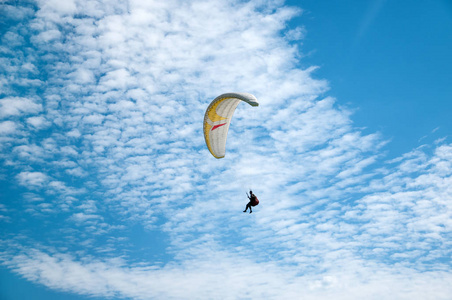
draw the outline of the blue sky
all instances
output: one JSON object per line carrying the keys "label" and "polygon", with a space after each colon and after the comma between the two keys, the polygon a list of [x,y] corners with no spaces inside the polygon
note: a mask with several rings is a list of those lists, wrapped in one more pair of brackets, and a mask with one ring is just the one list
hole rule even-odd
{"label": "blue sky", "polygon": [[413,1],[409,4],[383,1],[305,1],[301,6],[305,8],[305,13],[297,20],[309,29],[303,43],[306,53],[314,52],[306,58],[310,63],[321,66],[316,75],[329,81],[332,95],[339,99],[342,104],[350,103],[357,111],[353,118],[355,124],[383,132],[392,138],[391,153],[399,155],[424,143],[418,141],[440,125],[438,135],[448,135],[447,129],[452,127],[451,121],[448,115],[450,110],[443,108],[450,107],[452,95],[449,72],[452,60],[449,54],[452,47],[451,42],[452,22],[451,17],[452,7],[449,1],[435,1],[428,3],[421,1]]}
{"label": "blue sky", "polygon": [[[393,1],[189,1],[0,1],[0,86],[0,200],[1,243],[0,294],[2,299],[356,299],[448,299],[451,291],[452,165],[451,122],[452,88],[449,84],[452,64],[452,5],[447,1],[410,1],[409,5]],[[229,131],[226,158],[217,160],[210,156],[202,136],[202,117],[210,101],[225,91],[254,93],[261,105],[257,108],[239,104]],[[251,215],[243,213],[246,189],[253,189],[261,201]]]}

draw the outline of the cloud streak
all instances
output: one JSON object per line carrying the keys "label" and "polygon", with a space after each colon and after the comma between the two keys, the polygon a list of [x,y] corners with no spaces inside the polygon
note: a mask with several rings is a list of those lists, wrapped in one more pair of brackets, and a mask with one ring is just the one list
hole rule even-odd
{"label": "cloud streak", "polygon": [[[337,265],[326,275],[297,276],[293,269],[282,268],[270,263],[257,264],[244,257],[235,257],[221,251],[209,254],[203,259],[186,262],[182,265],[168,265],[162,268],[158,266],[134,267],[128,266],[123,260],[95,261],[81,262],[66,254],[49,255],[39,251],[33,252],[16,256],[12,262],[17,272],[23,275],[29,280],[36,281],[58,290],[70,291],[92,296],[144,299],[154,298],[177,299],[194,297],[231,299],[242,298],[277,298],[290,299],[302,296],[307,299],[325,299],[334,295],[340,299],[367,297],[375,299],[389,295],[398,299],[447,299],[451,291],[447,284],[450,280],[450,273],[445,271],[420,273],[400,266],[396,271],[385,266],[357,260],[350,260],[346,253],[331,253]],[[215,259],[219,262],[213,269],[209,262]]]}

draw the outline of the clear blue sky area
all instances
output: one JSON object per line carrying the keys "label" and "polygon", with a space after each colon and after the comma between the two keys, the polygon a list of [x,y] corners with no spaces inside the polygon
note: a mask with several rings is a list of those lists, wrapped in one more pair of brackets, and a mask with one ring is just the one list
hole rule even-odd
{"label": "clear blue sky area", "polygon": [[341,105],[350,102],[352,108],[358,108],[353,118],[356,125],[383,132],[387,136],[392,139],[391,148],[396,156],[424,143],[423,138],[431,135],[432,131],[439,127],[435,137],[448,135],[452,126],[452,86],[451,82],[452,54],[452,5],[450,1],[367,1],[311,1],[287,1],[288,4],[300,6],[304,9],[304,14],[294,19],[293,23],[303,24],[307,30],[306,38],[302,41],[304,53],[309,53],[302,62],[308,65],[313,64],[321,66],[316,75],[329,81],[331,88],[329,94],[338,98]]}

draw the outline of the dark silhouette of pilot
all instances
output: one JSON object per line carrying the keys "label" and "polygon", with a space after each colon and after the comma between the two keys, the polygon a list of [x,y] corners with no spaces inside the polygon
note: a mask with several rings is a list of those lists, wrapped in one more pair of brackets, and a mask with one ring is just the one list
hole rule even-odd
{"label": "dark silhouette of pilot", "polygon": [[246,206],[246,209],[242,212],[246,212],[248,209],[248,208],[250,209],[250,213],[252,213],[252,207],[253,207],[259,204],[259,200],[257,198],[250,189],[250,194],[249,196],[247,195],[250,201],[249,202]]}

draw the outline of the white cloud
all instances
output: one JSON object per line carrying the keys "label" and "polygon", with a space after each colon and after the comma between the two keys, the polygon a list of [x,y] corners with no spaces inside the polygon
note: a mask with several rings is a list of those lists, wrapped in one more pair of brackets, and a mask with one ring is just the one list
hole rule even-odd
{"label": "white cloud", "polygon": [[56,13],[65,15],[66,14],[74,14],[76,11],[76,1],[72,0],[63,1],[53,0],[47,0],[45,1],[38,1],[40,5],[40,9],[41,13],[43,13],[47,11],[53,11]]}
{"label": "white cloud", "polygon": [[30,280],[35,281],[57,290],[70,291],[91,296],[143,299],[155,298],[176,299],[217,299],[257,298],[274,299],[292,299],[302,296],[306,299],[329,299],[333,297],[340,299],[384,298],[389,297],[397,299],[447,299],[452,291],[448,283],[452,279],[450,273],[442,271],[423,273],[401,267],[396,271],[383,266],[371,264],[348,257],[346,253],[336,253],[338,257],[342,257],[332,272],[327,275],[321,272],[308,276],[298,276],[289,268],[270,263],[255,264],[247,257],[231,255],[218,250],[207,253],[202,257],[179,264],[173,264],[163,267],[150,265],[146,266],[127,266],[124,261],[118,260],[101,261],[95,260],[77,261],[72,256],[65,254],[50,255],[38,250],[25,252],[13,257],[10,263],[18,273]]}
{"label": "white cloud", "polygon": [[74,81],[78,84],[90,83],[94,81],[95,80],[95,76],[93,72],[92,71],[88,69],[80,68],[72,73],[71,75],[73,76]]}
{"label": "white cloud", "polygon": [[92,214],[77,213],[71,216],[71,220],[72,220],[78,223],[81,223],[94,220],[101,219],[100,215]]}
{"label": "white cloud", "polygon": [[0,123],[0,135],[8,135],[16,133],[18,128],[17,124],[12,121],[5,121]]}
{"label": "white cloud", "polygon": [[42,109],[42,105],[36,103],[32,100],[26,98],[16,97],[8,97],[6,98],[0,99],[0,118],[4,118],[14,116],[19,116],[25,114],[31,114],[40,112]]}
{"label": "white cloud", "polygon": [[49,179],[49,177],[45,174],[41,172],[29,172],[25,171],[18,174],[17,177],[18,180],[21,185],[26,186],[33,188],[36,187],[41,187],[46,183],[48,183]]}
{"label": "white cloud", "polygon": [[22,45],[24,41],[24,38],[16,33],[12,32],[8,32],[4,34],[2,38],[2,42],[5,44],[7,44],[12,47]]}
{"label": "white cloud", "polygon": [[45,43],[50,42],[53,40],[57,40],[57,39],[61,38],[61,33],[59,30],[53,29],[51,29],[40,33],[36,38],[37,41]]}
{"label": "white cloud", "polygon": [[27,123],[33,126],[34,128],[39,129],[44,129],[50,126],[51,124],[47,119],[41,116],[35,116],[37,117],[33,117],[27,118]]}

